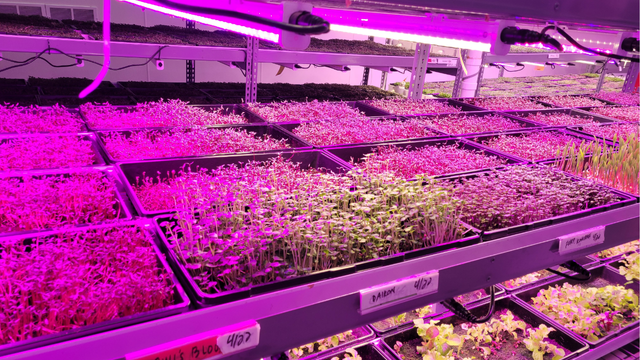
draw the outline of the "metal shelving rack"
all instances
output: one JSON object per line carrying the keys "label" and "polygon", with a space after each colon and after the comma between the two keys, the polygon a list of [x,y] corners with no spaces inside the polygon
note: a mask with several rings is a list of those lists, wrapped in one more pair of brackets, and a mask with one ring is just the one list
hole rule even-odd
{"label": "metal shelving rack", "polygon": [[[109,360],[122,358],[128,353],[249,320],[256,320],[261,326],[260,343],[257,347],[228,357],[242,359],[259,359],[284,350],[429,304],[520,276],[573,259],[637,239],[640,226],[640,205],[629,206],[467,247],[332,279],[266,294],[213,307],[188,312],[184,314],[7,356],[6,359],[87,359],[87,355],[96,360]],[[430,270],[439,270],[439,286],[437,292],[423,296],[363,315],[359,313],[360,290]],[[601,225],[605,226],[605,241],[601,244],[563,255],[558,252],[558,237]],[[606,345],[581,356],[581,360],[596,359],[632,341],[637,334],[626,334]],[[325,321],[330,317],[337,321]]]}
{"label": "metal shelving rack", "polygon": [[[229,359],[258,359],[350,329],[384,319],[394,315],[552,266],[637,239],[640,226],[640,205],[636,204],[466,247],[323,281],[265,294],[213,307],[191,311],[178,315],[6,356],[4,359],[26,359],[109,360],[125,358],[128,353],[163,344],[197,334],[253,320],[261,326],[260,342],[257,347],[229,356]],[[321,53],[277,50],[258,50],[254,55],[257,62],[284,64],[315,64],[329,66],[343,66],[356,65],[386,71],[394,67],[410,69],[414,68],[414,58],[408,57]],[[439,274],[439,285],[436,292],[409,300],[365,314],[360,313],[360,290],[435,269]],[[76,55],[102,55],[102,43],[98,41],[22,36],[0,35],[0,51],[39,52],[49,47]],[[161,58],[202,61],[217,61],[229,64],[246,62],[245,49],[171,45],[161,51]],[[604,243],[563,255],[558,252],[559,237],[598,226],[606,226]],[[149,58],[162,45],[113,42],[111,50],[114,57]],[[581,355],[580,360],[598,359],[636,339],[637,333],[627,332],[604,345]],[[550,58],[544,52],[495,56],[486,54],[485,62],[545,61]],[[459,73],[460,63],[450,61],[444,62],[430,61],[427,67],[454,69]],[[554,61],[594,60],[593,56],[581,54],[562,54]],[[248,75],[247,90],[256,77]],[[253,76],[257,66],[251,66]]]}

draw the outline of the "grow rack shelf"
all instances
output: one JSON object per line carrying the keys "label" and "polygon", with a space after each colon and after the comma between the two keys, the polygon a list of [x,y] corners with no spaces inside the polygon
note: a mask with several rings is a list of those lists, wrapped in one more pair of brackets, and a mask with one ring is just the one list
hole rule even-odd
{"label": "grow rack shelf", "polygon": [[587,54],[577,53],[570,53],[550,52],[548,53],[510,53],[506,55],[495,55],[486,53],[484,62],[485,64],[494,63],[513,63],[524,62],[526,61],[544,64],[546,62],[571,62],[581,60],[590,61],[594,62],[598,60],[605,61],[605,57]]}
{"label": "grow rack shelf", "polygon": [[[637,239],[640,225],[640,206],[636,204],[478,244],[336,278],[257,296],[213,307],[192,311],[179,315],[111,331],[71,341],[7,356],[6,359],[84,359],[109,360],[125,358],[126,354],[196,334],[252,320],[257,321],[260,326],[260,342],[257,347],[231,355],[228,359],[251,359],[264,358],[287,349],[420,307],[539,270]],[[437,292],[418,297],[363,315],[359,313],[360,290],[431,270],[439,270],[439,286]],[[605,226],[605,239],[603,243],[562,255],[558,251],[559,237],[598,226]],[[580,360],[597,359],[623,346],[637,338],[636,332],[629,332],[596,349],[579,356]]]}
{"label": "grow rack shelf", "polygon": [[[312,52],[298,51],[259,49],[258,54],[258,61],[264,63],[293,64],[309,64],[343,66],[361,66],[375,68],[387,68],[394,67],[411,69],[413,65],[413,57],[407,56],[391,56]],[[90,56],[102,56],[103,50],[102,41],[74,39],[0,34],[0,51],[27,52],[37,53],[50,47],[58,49],[68,54]],[[218,61],[228,63],[245,61],[245,48],[215,47],[183,45],[170,45],[161,51],[160,55],[162,59],[207,61]],[[111,46],[111,56],[116,57],[143,58],[150,58],[163,44],[123,42],[112,41]],[[443,61],[429,62],[429,68],[443,68],[456,69],[457,63],[454,58],[437,58]]]}

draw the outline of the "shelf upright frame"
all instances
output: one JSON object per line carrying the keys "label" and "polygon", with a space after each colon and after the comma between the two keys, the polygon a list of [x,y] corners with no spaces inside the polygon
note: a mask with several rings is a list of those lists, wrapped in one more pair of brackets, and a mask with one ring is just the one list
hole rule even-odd
{"label": "shelf upright frame", "polygon": [[460,51],[460,56],[458,60],[457,69],[456,75],[452,92],[452,98],[456,98],[460,97],[460,93],[464,74],[463,66],[464,66],[462,59],[466,59],[467,53],[468,50],[464,49]]}
{"label": "shelf upright frame", "polygon": [[422,99],[422,97],[427,70],[428,61],[431,48],[431,45],[427,44],[418,43],[416,48],[409,89],[408,98],[411,99]]}
{"label": "shelf upright frame", "polygon": [[607,63],[605,63],[602,67],[602,69],[600,75],[595,91],[595,93],[599,93],[601,91],[603,83],[604,83],[606,71],[606,67]]}
{"label": "shelf upright frame", "polygon": [[259,39],[255,37],[247,37],[247,49],[245,65],[246,86],[245,89],[245,103],[255,103],[257,99],[258,65],[258,59]]}
{"label": "shelf upright frame", "polygon": [[627,93],[631,93],[635,91],[636,85],[638,78],[640,68],[640,64],[636,62],[632,62],[629,64],[629,68],[626,75],[622,90],[622,92]]}
{"label": "shelf upright frame", "polygon": [[[189,83],[195,83],[195,60],[186,60],[186,82]],[[186,23],[186,28],[189,29],[195,29],[195,21],[187,20]]]}
{"label": "shelf upright frame", "polygon": [[479,71],[478,70],[477,85],[474,96],[478,98],[484,75],[487,53],[488,52],[483,52],[482,55],[482,59]]}

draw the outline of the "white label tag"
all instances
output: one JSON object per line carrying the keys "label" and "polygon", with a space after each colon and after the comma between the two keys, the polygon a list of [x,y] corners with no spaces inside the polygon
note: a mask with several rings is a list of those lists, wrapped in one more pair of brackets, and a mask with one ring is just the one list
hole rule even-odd
{"label": "white label tag", "polygon": [[256,321],[248,321],[223,328],[209,331],[131,353],[125,355],[125,360],[155,360],[159,359],[184,360],[204,360],[221,358],[227,355],[254,347],[259,344],[260,326]]}
{"label": "white label tag", "polygon": [[603,243],[605,239],[604,235],[605,231],[605,226],[600,226],[588,229],[563,236],[559,238],[559,251],[561,255],[599,244]]}
{"label": "white label tag", "polygon": [[453,67],[457,66],[457,59],[453,58],[440,58],[438,61],[439,63],[444,64],[449,67]]}
{"label": "white label tag", "polygon": [[438,288],[439,272],[436,270],[412,276],[392,282],[365,289],[360,291],[360,313],[365,314],[386,307],[399,302],[405,301],[412,297],[436,292]]}
{"label": "white label tag", "polygon": [[558,53],[550,53],[552,54],[548,54],[548,58],[553,59],[558,59],[560,58],[560,54]]}

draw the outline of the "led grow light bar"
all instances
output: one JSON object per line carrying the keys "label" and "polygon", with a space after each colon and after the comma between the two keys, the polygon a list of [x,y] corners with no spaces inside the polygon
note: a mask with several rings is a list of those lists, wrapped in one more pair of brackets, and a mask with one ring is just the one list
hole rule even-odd
{"label": "led grow light bar", "polygon": [[520,62],[521,64],[525,65],[536,66],[543,67],[546,65],[544,64],[536,63],[532,62],[528,62],[524,61],[526,62]]}
{"label": "led grow light bar", "polygon": [[579,63],[591,65],[595,65],[597,63],[595,62],[583,60],[576,60],[573,62]]}
{"label": "led grow light bar", "polygon": [[266,29],[271,29],[265,25],[264,28],[256,23],[255,28],[214,19],[177,10],[171,9],[166,7],[137,0],[120,0],[120,1],[129,3],[155,11],[165,14],[178,17],[208,25],[255,37],[272,42],[278,43],[280,39],[280,34],[272,31],[264,30]]}

